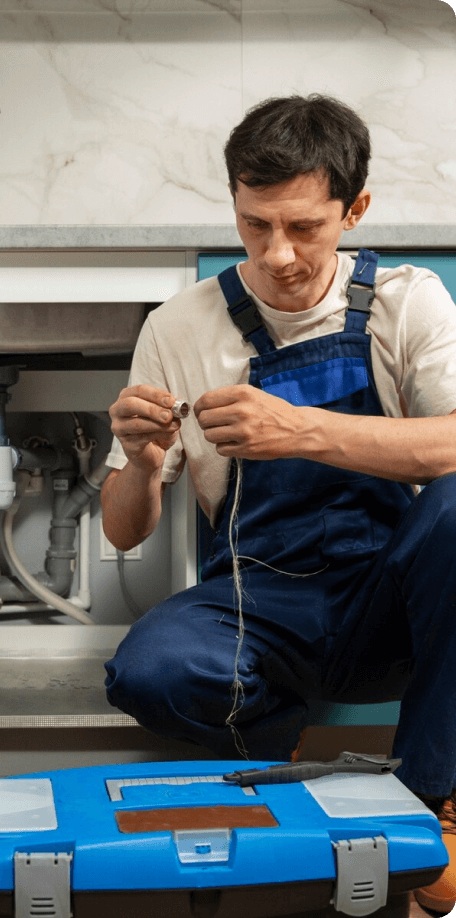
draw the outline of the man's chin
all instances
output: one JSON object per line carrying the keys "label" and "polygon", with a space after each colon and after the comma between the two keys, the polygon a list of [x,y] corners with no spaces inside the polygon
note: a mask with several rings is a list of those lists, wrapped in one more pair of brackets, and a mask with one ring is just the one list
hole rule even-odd
{"label": "man's chin", "polygon": [[289,284],[297,283],[300,278],[300,275],[294,274],[293,275],[279,276],[270,275],[272,282],[277,284],[286,286]]}

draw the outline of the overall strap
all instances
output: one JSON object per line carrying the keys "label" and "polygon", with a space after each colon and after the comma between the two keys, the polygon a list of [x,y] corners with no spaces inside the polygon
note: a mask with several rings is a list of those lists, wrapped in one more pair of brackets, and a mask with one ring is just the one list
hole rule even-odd
{"label": "overall strap", "polygon": [[362,248],[359,252],[351,280],[347,289],[347,297],[349,301],[344,332],[365,332],[366,324],[370,314],[371,305],[375,295],[375,277],[379,254]]}
{"label": "overall strap", "polygon": [[252,344],[260,355],[277,350],[266,329],[256,306],[245,290],[240,280],[235,266],[231,266],[218,275],[218,280],[223,293],[228,304],[228,311],[232,320],[241,332],[245,340]]}

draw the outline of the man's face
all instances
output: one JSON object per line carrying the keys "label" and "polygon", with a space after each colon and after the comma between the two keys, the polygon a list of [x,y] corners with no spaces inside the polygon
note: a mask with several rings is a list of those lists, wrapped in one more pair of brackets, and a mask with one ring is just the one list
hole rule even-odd
{"label": "man's face", "polygon": [[262,188],[250,188],[239,180],[235,198],[235,207],[238,230],[250,260],[241,269],[247,283],[260,299],[277,309],[291,312],[311,308],[323,298],[332,282],[337,265],[336,249],[343,229],[353,229],[367,207],[370,199],[369,192],[363,190],[345,217],[343,201],[329,198],[329,179],[325,173],[300,174],[288,182]]}

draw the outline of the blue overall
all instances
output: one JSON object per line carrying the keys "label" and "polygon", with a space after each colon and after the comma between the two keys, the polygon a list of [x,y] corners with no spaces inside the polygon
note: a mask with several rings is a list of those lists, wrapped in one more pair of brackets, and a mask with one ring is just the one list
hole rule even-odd
{"label": "blue overall", "polygon": [[[456,475],[447,475],[429,484],[416,498],[411,486],[303,459],[278,459],[271,461],[243,460],[236,547],[241,562],[245,632],[238,670],[245,697],[234,722],[250,758],[288,760],[307,721],[307,700],[317,698],[362,703],[403,699],[393,755],[404,758],[398,776],[416,792],[446,795],[455,783],[456,729],[453,665],[455,645],[456,565],[451,549],[455,535]],[[231,730],[225,722],[232,708],[231,690],[239,625],[233,586],[233,566],[229,540],[229,522],[235,490],[235,463],[209,557],[203,566],[200,584],[161,603],[134,625],[107,668],[108,699],[153,732],[199,743],[225,758],[238,757]],[[349,305],[343,332],[276,349],[233,267],[218,276],[233,321],[259,354],[250,360],[250,384],[299,406],[315,406],[345,414],[383,415],[374,380],[366,324],[372,303],[377,255],[361,249],[347,294]]]}

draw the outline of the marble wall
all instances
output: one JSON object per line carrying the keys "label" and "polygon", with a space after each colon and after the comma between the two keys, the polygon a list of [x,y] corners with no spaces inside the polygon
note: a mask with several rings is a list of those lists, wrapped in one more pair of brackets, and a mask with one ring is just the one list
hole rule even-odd
{"label": "marble wall", "polygon": [[224,140],[248,107],[269,96],[319,91],[336,95],[357,109],[371,127],[374,150],[369,186],[375,196],[366,223],[452,223],[456,217],[456,15],[445,0],[0,0],[0,224],[128,224],[231,223],[233,218],[222,155]]}

